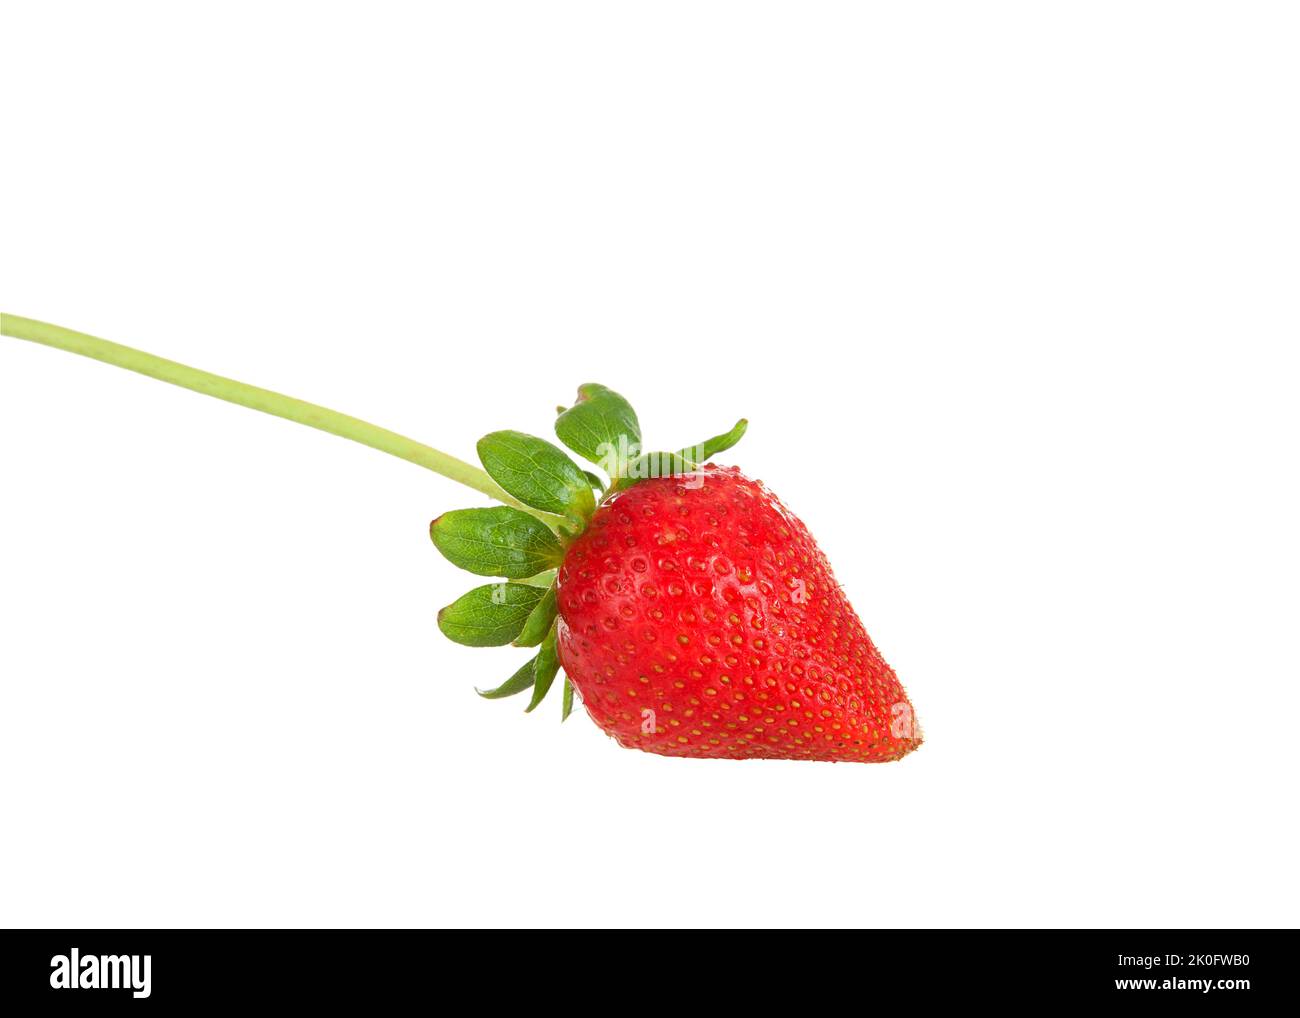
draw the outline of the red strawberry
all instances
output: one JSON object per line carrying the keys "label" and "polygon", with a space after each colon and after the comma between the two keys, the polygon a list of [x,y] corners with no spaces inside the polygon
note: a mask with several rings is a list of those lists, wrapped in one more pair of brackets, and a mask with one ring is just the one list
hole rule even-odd
{"label": "red strawberry", "polygon": [[559,659],[594,721],[623,746],[671,756],[876,761],[896,760],[921,744],[905,691],[868,636],[834,578],[827,560],[803,524],[760,484],[736,470],[709,465],[700,476],[646,479],[609,498],[595,513],[587,530],[570,545],[557,577]]}

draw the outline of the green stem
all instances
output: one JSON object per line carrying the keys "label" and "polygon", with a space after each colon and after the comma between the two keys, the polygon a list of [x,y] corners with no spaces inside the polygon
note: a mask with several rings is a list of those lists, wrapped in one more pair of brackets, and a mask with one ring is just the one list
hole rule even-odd
{"label": "green stem", "polygon": [[15,315],[0,314],[0,334],[68,351],[223,400],[325,431],[407,460],[550,523],[559,522],[559,518],[524,506],[498,486],[486,472],[453,456],[383,428],[324,407],[187,366],[139,350],[68,329]]}

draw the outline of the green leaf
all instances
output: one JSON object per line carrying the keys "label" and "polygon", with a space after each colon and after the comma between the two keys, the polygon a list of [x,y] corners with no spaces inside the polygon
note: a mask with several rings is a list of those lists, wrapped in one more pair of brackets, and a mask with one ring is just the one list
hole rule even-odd
{"label": "green leaf", "polygon": [[724,434],[713,437],[698,445],[680,450],[678,455],[697,464],[703,464],[715,455],[736,445],[744,435],[747,429],[748,423],[746,419],[741,419],[731,430]]}
{"label": "green leaf", "polygon": [[698,467],[696,462],[687,458],[681,453],[651,452],[642,455],[628,465],[627,477],[637,480],[655,477],[676,476],[697,471]]}
{"label": "green leaf", "polygon": [[539,645],[549,632],[555,620],[557,611],[555,590],[553,584],[537,603],[514,642],[515,646],[530,647]]}
{"label": "green leaf", "polygon": [[558,437],[571,450],[600,467],[613,478],[621,476],[623,465],[640,453],[641,431],[635,411],[621,395],[601,385],[589,383],[579,387],[577,404],[557,416],[555,427]]}
{"label": "green leaf", "polygon": [[584,470],[583,472],[592,486],[594,490],[604,493],[606,486],[606,482],[596,474],[590,471]]}
{"label": "green leaf", "polygon": [[534,666],[535,680],[532,699],[525,712],[530,712],[540,704],[548,692],[559,669],[559,664],[555,646],[556,636],[553,628],[542,644]]}
{"label": "green leaf", "polygon": [[572,711],[574,702],[574,693],[573,688],[567,676],[564,681],[563,694],[562,715],[561,722],[565,721],[570,715]]}
{"label": "green leaf", "polygon": [[545,524],[521,510],[503,506],[449,511],[430,524],[430,535],[436,547],[453,564],[478,575],[522,579],[558,566],[563,557],[563,548]]}
{"label": "green leaf", "polygon": [[546,593],[541,588],[515,583],[484,584],[470,591],[440,611],[438,615],[438,626],[448,638],[463,645],[477,647],[506,645],[518,637],[532,611]]}
{"label": "green leaf", "polygon": [[614,483],[614,490],[622,490],[639,481],[651,478],[677,476],[696,473],[699,469],[696,463],[686,458],[680,453],[654,452],[641,455],[626,465],[625,474]]}
{"label": "green leaf", "polygon": [[491,432],[477,443],[479,457],[489,475],[507,492],[526,505],[551,513],[586,518],[594,511],[594,500],[590,483],[581,469],[558,447],[539,438],[516,431]]}
{"label": "green leaf", "polygon": [[528,660],[515,674],[501,685],[491,690],[475,690],[482,698],[493,699],[503,698],[514,695],[532,687],[534,683],[534,664],[538,658],[534,657]]}

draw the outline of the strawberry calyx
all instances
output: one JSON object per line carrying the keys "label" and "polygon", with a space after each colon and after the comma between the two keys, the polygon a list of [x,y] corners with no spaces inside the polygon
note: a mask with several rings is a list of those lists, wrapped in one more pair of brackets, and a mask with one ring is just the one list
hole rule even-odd
{"label": "strawberry calyx", "polygon": [[[477,691],[486,699],[500,699],[532,690],[526,713],[536,709],[557,679],[555,574],[570,543],[584,532],[602,502],[644,479],[695,474],[711,457],[734,446],[744,436],[749,422],[741,418],[728,432],[673,452],[643,452],[640,424],[634,409],[623,396],[603,385],[588,383],[579,387],[577,400],[570,408],[558,407],[554,427],[561,444],[604,474],[579,465],[561,448],[542,438],[511,429],[489,433],[476,444],[480,462],[491,480],[522,507],[504,506],[448,511],[430,523],[430,536],[437,550],[453,564],[472,573],[506,580],[475,587],[438,612],[438,626],[445,636],[461,645],[536,647],[538,652],[509,678],[493,689]],[[563,686],[562,721],[572,712],[575,691],[566,676]]]}

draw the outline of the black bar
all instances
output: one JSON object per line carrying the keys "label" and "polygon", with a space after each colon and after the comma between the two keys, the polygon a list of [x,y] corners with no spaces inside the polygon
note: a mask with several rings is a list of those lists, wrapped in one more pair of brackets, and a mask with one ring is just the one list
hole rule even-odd
{"label": "black bar", "polygon": [[[581,935],[568,944],[564,932],[527,931],[510,945],[507,933],[424,931],[46,931],[5,931],[0,956],[0,1008],[16,1015],[13,1004],[45,1010],[163,1009],[195,1005],[310,1004],[371,1010],[422,1000],[448,1004],[462,992],[486,993],[483,1004],[494,1008],[508,998],[500,993],[526,979],[547,997],[559,989],[579,1004],[639,1007],[677,995],[669,987],[697,986],[706,996],[763,1011],[774,1008],[798,988],[811,1006],[876,1010],[887,1005],[940,1004],[954,995],[973,1004],[1122,1004],[1239,1011],[1295,998],[1296,976],[1286,931],[840,931],[821,937],[810,931],[655,932],[618,943],[618,933],[605,934],[598,944]],[[68,987],[75,951],[79,979]],[[701,1003],[682,996],[678,1003],[693,1010]]]}

